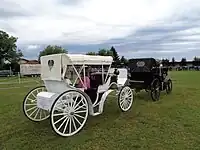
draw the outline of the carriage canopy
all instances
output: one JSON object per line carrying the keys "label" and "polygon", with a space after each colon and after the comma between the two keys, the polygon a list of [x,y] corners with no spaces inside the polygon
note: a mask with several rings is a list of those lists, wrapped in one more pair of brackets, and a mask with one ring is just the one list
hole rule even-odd
{"label": "carriage canopy", "polygon": [[154,67],[158,67],[160,63],[159,61],[153,58],[138,58],[136,59],[130,59],[129,62],[128,66],[131,71],[138,72],[138,71],[141,72],[141,71],[148,72]]}
{"label": "carriage canopy", "polygon": [[79,54],[68,54],[62,53],[64,54],[57,54],[42,56],[41,59],[41,78],[44,80],[58,80],[60,81],[62,77],[62,70],[68,69],[66,68],[69,66],[73,66],[80,65],[78,66],[87,65],[111,65],[113,61],[113,58],[110,56],[95,56]]}

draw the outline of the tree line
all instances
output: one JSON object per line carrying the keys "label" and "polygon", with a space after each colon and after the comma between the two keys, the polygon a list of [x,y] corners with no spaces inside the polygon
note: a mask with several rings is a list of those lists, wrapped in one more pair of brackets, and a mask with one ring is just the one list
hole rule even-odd
{"label": "tree line", "polygon": [[[174,56],[171,61],[171,63],[169,59],[162,59],[162,61],[163,65],[168,66],[175,66],[177,62],[179,62],[180,66],[186,66],[188,61],[187,60],[184,56],[181,60],[181,61],[176,61]],[[192,62],[193,66],[200,66],[200,57],[194,56],[196,57],[194,57]]]}
{"label": "tree line", "polygon": [[[93,55],[108,56],[112,56],[113,58],[113,65],[116,66],[126,66],[128,64],[129,60],[130,59],[125,58],[124,56],[120,57],[117,52],[115,48],[113,46],[109,49],[100,49],[96,52],[87,52],[86,55]],[[40,52],[38,60],[40,60],[40,57],[46,55],[60,53],[68,53],[68,51],[60,46],[54,46],[48,45],[44,50]],[[168,59],[162,59],[161,61],[164,66],[175,66],[177,61],[176,62],[175,57],[173,57],[171,61]],[[200,66],[200,57],[196,57],[196,55],[193,60],[193,65],[196,66]],[[187,60],[184,56],[179,63],[182,66],[186,66],[187,64]]]}
{"label": "tree line", "polygon": [[[0,30],[0,70],[4,69],[8,70],[6,69],[12,68],[14,72],[19,72],[19,70],[20,68],[18,63],[21,57],[22,59],[23,55],[23,54],[21,50],[17,48],[16,41],[17,43],[18,38],[10,35],[4,31]],[[113,65],[118,66],[124,65],[126,66],[129,61],[130,60],[124,57],[125,56],[120,57],[117,52],[115,48],[113,46],[109,49],[100,49],[96,52],[87,52],[86,55],[95,55],[108,56],[112,56],[114,61]],[[40,57],[46,55],[62,53],[68,53],[68,50],[60,46],[56,45],[49,45],[45,47],[44,50],[40,51],[38,55],[38,60],[40,63]],[[193,64],[193,65],[198,66],[200,66],[200,58],[198,57],[194,57]],[[162,64],[168,66],[170,62],[168,59],[162,59]],[[182,58],[181,62],[179,63],[183,66],[185,66],[187,62],[186,58]],[[175,62],[176,63],[174,56],[171,61],[171,65],[175,66]]]}
{"label": "tree line", "polygon": [[[128,59],[126,59],[123,55],[120,59],[120,57],[117,52],[115,48],[113,46],[109,49],[100,49],[96,52],[87,52],[86,55],[93,55],[108,56],[112,56],[113,58],[113,62],[114,60],[113,65],[114,65],[118,66],[124,64],[122,65],[126,65],[128,63]],[[65,49],[60,46],[54,45],[48,45],[44,50],[39,53],[38,61],[40,61],[40,57],[46,55],[52,54],[63,53],[68,53],[68,50]]]}

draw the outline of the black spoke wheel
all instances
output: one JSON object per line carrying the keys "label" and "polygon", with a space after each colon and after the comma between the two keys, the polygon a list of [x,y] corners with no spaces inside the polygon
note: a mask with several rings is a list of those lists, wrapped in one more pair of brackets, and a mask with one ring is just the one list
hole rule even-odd
{"label": "black spoke wheel", "polygon": [[160,91],[161,93],[160,89],[160,85],[161,85],[159,80],[158,79],[154,79],[151,84],[151,97],[153,101],[158,101],[160,97]]}
{"label": "black spoke wheel", "polygon": [[166,83],[166,93],[169,94],[172,92],[172,81],[173,80],[169,79],[168,80]]}

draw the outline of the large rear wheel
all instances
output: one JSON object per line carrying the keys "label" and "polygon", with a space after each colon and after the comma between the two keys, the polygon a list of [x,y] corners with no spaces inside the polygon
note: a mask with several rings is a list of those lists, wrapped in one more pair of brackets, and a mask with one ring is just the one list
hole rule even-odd
{"label": "large rear wheel", "polygon": [[172,81],[173,80],[169,79],[168,80],[166,83],[166,93],[169,94],[172,92]]}
{"label": "large rear wheel", "polygon": [[161,93],[160,89],[160,85],[161,85],[159,80],[157,78],[153,80],[151,84],[151,97],[153,101],[158,101],[160,98],[160,91]]}
{"label": "large rear wheel", "polygon": [[70,90],[61,94],[54,102],[52,106],[50,114],[51,116],[50,118],[52,127],[55,132],[59,135],[65,137],[73,136],[74,135],[80,131],[82,129],[86,122],[88,117],[89,109],[88,102],[86,98],[81,92],[74,90]]}

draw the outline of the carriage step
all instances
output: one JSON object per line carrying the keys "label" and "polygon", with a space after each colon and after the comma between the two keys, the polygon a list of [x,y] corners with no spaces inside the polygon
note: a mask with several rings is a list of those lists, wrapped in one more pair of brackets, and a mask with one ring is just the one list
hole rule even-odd
{"label": "carriage step", "polygon": [[92,115],[95,116],[102,114],[99,112],[97,112]]}

